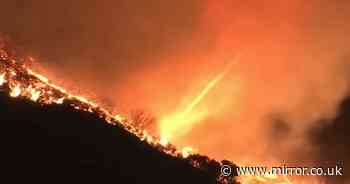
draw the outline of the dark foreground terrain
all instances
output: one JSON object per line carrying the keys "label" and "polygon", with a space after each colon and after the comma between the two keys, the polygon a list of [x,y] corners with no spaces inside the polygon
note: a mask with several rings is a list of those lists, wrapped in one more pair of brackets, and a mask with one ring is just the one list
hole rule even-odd
{"label": "dark foreground terrain", "polygon": [[0,113],[1,155],[0,159],[1,169],[1,180],[8,179],[13,183],[21,182],[30,183],[50,183],[54,182],[67,183],[92,183],[119,183],[123,184],[134,183],[159,183],[170,184],[195,183],[202,184],[216,183],[215,178],[193,167],[185,161],[168,156],[145,144],[121,128],[108,125],[92,114],[78,111],[67,105],[58,105],[44,106],[24,100],[9,98],[0,91]]}
{"label": "dark foreground terrain", "polygon": [[[188,161],[169,156],[148,145],[118,126],[109,125],[95,115],[77,110],[66,104],[45,106],[22,99],[10,98],[0,90],[0,147],[1,182],[9,179],[10,183],[18,183],[19,181],[27,183],[111,183],[132,184],[136,183],[149,184],[163,183],[168,184],[209,184],[216,183],[217,163],[211,163],[214,167],[207,167],[203,170],[193,168]],[[327,183],[347,184],[349,180],[348,169],[350,154],[350,97],[341,104],[338,116],[325,126],[317,126],[309,135],[315,146],[319,147],[318,163],[324,166],[338,164],[344,167],[344,176],[327,178]]]}

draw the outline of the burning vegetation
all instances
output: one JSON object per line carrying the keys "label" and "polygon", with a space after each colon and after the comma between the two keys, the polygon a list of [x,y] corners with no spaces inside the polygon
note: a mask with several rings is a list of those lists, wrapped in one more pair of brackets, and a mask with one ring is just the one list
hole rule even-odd
{"label": "burning vegetation", "polygon": [[[199,155],[194,153],[193,148],[187,147],[180,149],[169,143],[169,140],[163,136],[152,136],[149,132],[145,130],[145,126],[150,122],[154,121],[154,118],[150,117],[142,112],[136,112],[129,118],[120,114],[113,114],[96,103],[81,96],[72,94],[63,88],[55,84],[44,76],[36,72],[27,66],[26,59],[11,56],[10,52],[3,48],[0,52],[0,89],[13,98],[21,98],[33,101],[42,105],[59,104],[64,104],[72,106],[73,108],[95,114],[107,123],[114,126],[119,126],[123,128],[143,141],[160,151],[174,157],[186,160],[193,167],[203,171],[216,178],[218,183],[227,184],[239,183],[236,179],[237,174],[236,170],[237,166],[226,160],[219,162],[206,156]],[[291,180],[284,176],[270,175],[264,176],[243,176],[239,178],[240,182],[244,184],[292,184]],[[212,87],[217,82],[229,71],[225,71],[208,84],[208,85],[189,107],[185,110],[184,114],[190,113],[193,108],[206,94]],[[222,176],[221,169],[223,165],[229,165],[232,169],[232,175],[228,176]]]}
{"label": "burning vegetation", "polygon": [[[215,177],[219,183],[236,183],[234,177],[223,177],[220,173],[220,168],[222,164],[229,163],[233,166],[233,164],[227,161],[220,163],[205,156],[201,156],[193,153],[193,148],[187,147],[180,149],[169,143],[167,139],[160,137],[155,137],[142,128],[142,124],[150,121],[149,117],[141,112],[135,113],[132,118],[128,119],[124,116],[120,114],[113,114],[100,106],[94,102],[87,99],[81,96],[71,94],[63,88],[55,84],[44,76],[30,69],[26,64],[26,59],[11,56],[5,49],[0,49],[0,87],[1,91],[6,93],[13,98],[22,98],[36,102],[44,106],[52,104],[67,104],[76,109],[96,114],[107,123],[116,126],[120,126],[129,132],[138,137],[140,141],[144,141],[158,150],[171,156],[187,160],[192,166],[209,173]],[[134,126],[139,124],[141,126]]]}
{"label": "burning vegetation", "polygon": [[[269,175],[263,176],[240,176],[237,181],[236,165],[229,161],[225,160],[219,162],[206,156],[196,154],[192,147],[184,147],[180,149],[170,143],[168,137],[172,132],[169,122],[163,120],[161,123],[166,130],[162,136],[153,136],[145,129],[156,120],[148,115],[141,111],[136,111],[132,113],[130,117],[124,116],[120,114],[114,114],[104,108],[98,104],[81,96],[72,94],[62,87],[55,84],[47,78],[31,69],[27,64],[27,60],[32,60],[32,58],[28,59],[23,59],[12,54],[4,48],[0,49],[0,89],[13,98],[23,98],[40,104],[44,106],[52,104],[67,104],[78,110],[96,114],[107,123],[114,126],[120,126],[143,141],[160,151],[174,157],[186,160],[190,165],[203,171],[211,175],[216,178],[218,183],[227,184],[233,184],[237,183],[248,184],[292,184],[293,182],[286,176]],[[185,111],[179,114],[181,118],[170,119],[173,121],[176,120],[177,125],[183,121],[187,121],[192,118],[187,116],[192,110],[210,90],[218,82],[224,77],[231,67],[231,65],[212,80],[185,110]],[[224,165],[232,166],[233,172],[231,176],[223,176],[220,168]]]}

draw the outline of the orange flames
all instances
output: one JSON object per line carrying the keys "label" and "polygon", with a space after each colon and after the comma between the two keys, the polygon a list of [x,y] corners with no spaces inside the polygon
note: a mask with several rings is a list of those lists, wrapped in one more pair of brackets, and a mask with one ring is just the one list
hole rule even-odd
{"label": "orange flames", "polygon": [[[159,138],[151,136],[146,130],[141,130],[136,128],[123,116],[119,114],[113,114],[101,107],[97,104],[83,97],[71,94],[61,87],[54,84],[45,77],[37,73],[23,65],[19,64],[14,61],[2,60],[0,63],[0,85],[3,89],[8,90],[10,96],[16,98],[16,97],[28,99],[32,101],[44,104],[61,104],[65,102],[77,109],[94,113],[98,115],[109,123],[114,125],[118,124],[139,138],[140,140],[145,141],[156,148],[172,156],[183,158],[186,158],[197,151],[190,147],[184,147],[183,149],[179,150],[174,146],[169,143],[168,137],[171,137],[184,126],[188,123],[194,123],[200,120],[200,117],[206,114],[202,112],[195,113],[195,108],[206,96],[222,79],[230,70],[232,64],[230,65],[222,72],[209,82],[196,98],[178,115],[175,115],[175,118],[167,121],[163,119],[162,130],[163,136]],[[250,177],[241,177],[242,184],[257,184],[261,183],[270,184],[293,184],[287,177],[271,176],[252,176]]]}
{"label": "orange flames", "polygon": [[[193,125],[200,122],[202,120],[207,116],[209,112],[204,110],[197,111],[196,108],[204,99],[215,87],[230,71],[234,63],[230,63],[225,69],[214,78],[208,82],[201,92],[184,108],[185,109],[165,117],[160,121],[160,131],[162,136],[160,142],[163,145],[167,145],[169,140],[167,139],[175,139],[180,137],[184,134],[188,133]],[[260,176],[240,176],[240,182],[243,184],[294,184],[287,176],[269,175],[262,175]],[[189,147],[182,148],[182,155],[185,157],[189,156],[189,153],[196,152],[193,148]]]}
{"label": "orange flames", "polygon": [[205,118],[208,114],[208,111],[204,109],[200,110],[195,109],[203,100],[208,94],[227,74],[231,70],[233,62],[231,62],[225,69],[225,70],[217,75],[217,76],[207,83],[203,90],[194,98],[194,100],[189,103],[184,110],[180,110],[180,111],[172,114],[161,119],[160,124],[160,130],[162,137],[167,139],[171,139],[175,137],[177,138],[188,132],[194,124],[199,122]]}
{"label": "orange flames", "polygon": [[15,86],[11,88],[10,96],[13,97],[18,97],[21,93],[21,88],[19,84],[15,84]]}
{"label": "orange flames", "polygon": [[183,150],[178,150],[172,145],[170,145],[166,139],[159,139],[150,135],[146,130],[140,130],[136,128],[123,116],[119,114],[113,114],[108,111],[97,104],[81,96],[71,94],[61,87],[54,84],[44,76],[33,71],[23,64],[18,63],[14,60],[0,60],[0,87],[6,91],[7,90],[10,96],[14,98],[25,98],[35,102],[38,102],[44,104],[61,104],[66,102],[77,109],[94,113],[98,115],[109,123],[114,125],[118,124],[136,136],[141,140],[145,141],[164,152],[173,156],[184,158],[188,157],[191,153],[190,149],[186,148]]}
{"label": "orange flames", "polygon": [[1,86],[6,82],[5,77],[5,73],[4,73],[0,75],[0,86]]}

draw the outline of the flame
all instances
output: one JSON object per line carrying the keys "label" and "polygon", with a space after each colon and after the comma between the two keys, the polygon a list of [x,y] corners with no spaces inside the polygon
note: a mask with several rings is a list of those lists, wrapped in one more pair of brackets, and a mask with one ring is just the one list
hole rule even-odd
{"label": "flame", "polygon": [[59,98],[53,102],[57,103],[55,104],[63,104],[64,100],[63,96],[62,98]]}
{"label": "flame", "polygon": [[0,82],[2,89],[7,90],[10,96],[16,98],[25,98],[32,101],[44,104],[60,104],[67,103],[76,109],[94,113],[108,122],[113,125],[119,124],[126,130],[136,136],[142,141],[144,141],[167,154],[175,157],[186,158],[195,152],[189,146],[182,149],[179,149],[169,143],[168,139],[165,137],[158,138],[151,135],[145,130],[141,130],[134,127],[130,121],[124,116],[120,114],[113,114],[96,103],[84,97],[76,95],[70,93],[62,87],[59,86],[52,83],[49,79],[42,75],[37,73],[23,64],[18,63],[14,60],[0,60],[0,70],[4,71],[0,76]]}
{"label": "flame", "polygon": [[113,114],[96,103],[82,96],[75,95],[70,93],[62,87],[52,83],[49,79],[42,75],[37,73],[23,64],[21,64],[14,60],[0,60],[0,71],[4,71],[0,75],[0,85],[3,90],[8,90],[9,97],[18,98],[25,98],[32,101],[44,104],[62,104],[66,102],[76,109],[85,111],[97,114],[101,118],[105,119],[107,123],[114,125],[118,124],[137,137],[141,140],[145,141],[151,145],[170,155],[183,158],[182,150],[177,148],[164,139],[160,139],[152,136],[145,131],[135,128],[128,119],[120,114]]}
{"label": "flame", "polygon": [[169,143],[167,138],[165,137],[161,137],[160,142],[161,145],[165,146],[169,145],[167,144]]}
{"label": "flame", "polygon": [[194,149],[190,147],[186,147],[182,149],[182,154],[184,158],[186,158],[194,152]]}
{"label": "flame", "polygon": [[11,89],[10,96],[13,97],[18,97],[21,93],[22,92],[21,88],[19,84],[17,84],[12,88]]}
{"label": "flame", "polygon": [[0,75],[0,86],[1,86],[6,83],[5,74],[6,73],[4,73]]}
{"label": "flame", "polygon": [[[205,109],[197,110],[195,109],[203,100],[216,85],[229,73],[233,65],[233,62],[230,62],[225,69],[206,84],[206,85],[194,99],[188,104],[184,110],[171,114],[161,119],[160,124],[160,131],[162,136],[168,139],[172,139],[177,138],[188,132],[194,124],[199,122],[205,118],[209,114]],[[238,59],[236,58],[233,60],[235,61]]]}
{"label": "flame", "polygon": [[[180,113],[168,117],[168,121],[163,120],[163,136],[159,138],[151,136],[146,130],[141,130],[136,128],[123,116],[119,114],[113,114],[101,107],[96,103],[89,100],[81,96],[71,94],[63,88],[54,84],[48,79],[42,75],[37,73],[23,65],[21,65],[12,60],[0,60],[0,70],[5,72],[0,75],[0,85],[4,90],[8,89],[8,92],[11,97],[26,98],[32,101],[44,104],[62,104],[65,102],[77,109],[97,114],[101,118],[105,119],[107,123],[114,125],[118,124],[137,137],[142,141],[144,141],[167,154],[181,158],[187,158],[196,152],[198,152],[191,147],[186,147],[179,149],[169,143],[169,137],[185,125],[184,123],[192,123],[197,121],[207,114],[204,112],[196,112],[195,108],[222,79],[229,72],[232,65],[230,65],[222,72],[209,82],[194,100]],[[242,177],[242,184],[256,184],[260,183],[269,184],[293,184],[287,177],[277,176],[250,176],[248,177]],[[196,162],[191,163],[195,167],[199,167],[194,164]]]}
{"label": "flame", "polygon": [[39,99],[41,92],[35,89],[30,86],[28,89],[30,98],[32,101],[37,101]]}

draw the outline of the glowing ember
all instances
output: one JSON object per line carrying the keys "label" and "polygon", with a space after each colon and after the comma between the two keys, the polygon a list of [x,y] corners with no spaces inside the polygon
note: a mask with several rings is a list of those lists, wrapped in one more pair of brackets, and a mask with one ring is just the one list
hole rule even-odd
{"label": "glowing ember", "polygon": [[33,101],[37,101],[39,99],[41,92],[35,89],[30,86],[28,89],[31,101],[32,100]]}
{"label": "glowing ember", "polygon": [[28,71],[28,73],[35,76],[40,80],[46,83],[50,82],[49,81],[47,78],[39,74],[37,74],[30,69],[26,70]]}
{"label": "glowing ember", "polygon": [[194,149],[193,151],[193,148],[190,147],[186,147],[182,149],[182,155],[185,159],[186,158],[193,153]]}
{"label": "glowing ember", "polygon": [[124,122],[126,119],[126,118],[118,114],[119,115],[115,115],[114,118],[116,120],[120,122]]}
{"label": "glowing ember", "polygon": [[153,141],[153,140],[152,136],[147,136],[146,141],[151,144]]}
{"label": "glowing ember", "polygon": [[160,142],[159,143],[164,146],[167,146],[168,145],[168,141],[166,137],[161,137]]}
{"label": "glowing ember", "polygon": [[17,97],[21,94],[21,90],[20,85],[15,85],[15,87],[11,88],[10,96],[13,97]]}
{"label": "glowing ember", "polygon": [[63,104],[64,100],[64,98],[60,98],[56,100],[55,103],[59,104]]}
{"label": "glowing ember", "polygon": [[5,77],[5,73],[4,73],[0,75],[0,86],[2,86],[6,81]]}

